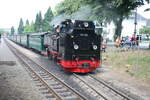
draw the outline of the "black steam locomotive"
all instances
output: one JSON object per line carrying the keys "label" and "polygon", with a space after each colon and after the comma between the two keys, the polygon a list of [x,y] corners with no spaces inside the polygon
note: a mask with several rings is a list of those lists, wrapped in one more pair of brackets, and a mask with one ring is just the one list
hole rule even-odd
{"label": "black steam locomotive", "polygon": [[49,59],[54,60],[58,63],[63,67],[65,71],[76,72],[82,72],[80,73],[90,72],[94,70],[101,65],[101,60],[100,48],[101,36],[95,33],[95,26],[93,22],[91,21],[72,20],[69,19],[62,22],[58,25],[57,25],[52,33],[45,35],[45,45],[47,49],[47,52]]}

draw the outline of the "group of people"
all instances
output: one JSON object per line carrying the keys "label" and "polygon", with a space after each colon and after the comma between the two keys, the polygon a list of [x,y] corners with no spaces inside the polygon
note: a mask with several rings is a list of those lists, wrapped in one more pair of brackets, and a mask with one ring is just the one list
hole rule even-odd
{"label": "group of people", "polygon": [[[141,40],[141,36],[137,35],[132,35],[132,37],[127,37],[129,36],[125,37],[118,37],[115,42],[114,44],[116,48],[117,46],[117,48],[120,47],[122,48],[123,47],[133,48],[139,45],[139,43]],[[107,39],[104,39],[103,37],[102,42],[102,51],[104,51],[105,53],[107,46]]]}
{"label": "group of people", "polygon": [[121,37],[123,38],[119,37],[117,38],[115,42],[115,46],[118,47],[125,47],[123,46],[133,47],[138,46],[140,41],[141,41],[141,37],[139,35],[135,36],[137,35],[133,35],[131,38],[127,37]]}

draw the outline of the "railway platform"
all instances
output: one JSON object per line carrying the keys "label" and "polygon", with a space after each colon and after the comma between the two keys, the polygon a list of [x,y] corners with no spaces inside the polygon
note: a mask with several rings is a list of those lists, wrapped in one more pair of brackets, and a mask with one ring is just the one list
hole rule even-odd
{"label": "railway platform", "polygon": [[16,61],[15,57],[6,45],[3,39],[2,39],[0,43],[0,64],[14,64]]}

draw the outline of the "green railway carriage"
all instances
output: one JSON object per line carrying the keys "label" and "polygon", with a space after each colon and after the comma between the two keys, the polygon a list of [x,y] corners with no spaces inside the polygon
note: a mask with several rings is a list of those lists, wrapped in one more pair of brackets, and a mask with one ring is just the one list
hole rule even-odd
{"label": "green railway carriage", "polygon": [[46,38],[46,34],[48,33],[43,32],[41,33],[36,33],[24,34],[10,35],[8,38],[13,41],[19,44],[28,48],[30,48],[34,49],[38,51],[42,51],[46,50],[45,41],[47,42],[45,38]]}
{"label": "green railway carriage", "polygon": [[10,35],[8,38],[13,41],[19,43],[20,40],[18,35]]}
{"label": "green railway carriage", "polygon": [[16,35],[16,42],[20,44],[20,35]]}
{"label": "green railway carriage", "polygon": [[30,34],[29,37],[29,48],[32,48],[36,50],[41,51],[45,50],[44,41],[44,37],[45,33],[33,33],[35,34]]}
{"label": "green railway carriage", "polygon": [[13,40],[15,43],[17,40],[17,35],[14,35]]}
{"label": "green railway carriage", "polygon": [[20,44],[27,47],[29,46],[29,42],[28,41],[29,35],[27,34],[23,35],[25,34],[21,35],[20,36]]}
{"label": "green railway carriage", "polygon": [[9,35],[8,38],[11,40],[13,40],[14,35],[13,37],[13,35]]}
{"label": "green railway carriage", "polygon": [[17,38],[16,39],[16,35],[12,35],[12,41],[16,42]]}

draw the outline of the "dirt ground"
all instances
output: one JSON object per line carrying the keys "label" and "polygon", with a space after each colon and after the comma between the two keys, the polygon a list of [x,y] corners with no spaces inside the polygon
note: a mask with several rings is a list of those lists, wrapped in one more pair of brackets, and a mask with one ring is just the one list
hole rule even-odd
{"label": "dirt ground", "polygon": [[150,51],[148,50],[137,50],[121,51],[120,49],[112,48],[108,48],[106,52],[104,53],[102,58],[103,60],[103,64],[102,68],[100,68],[99,67],[97,76],[102,78],[107,81],[111,84],[118,88],[120,88],[126,92],[142,97],[140,98],[136,98],[139,99],[150,100],[150,65],[149,67],[150,61],[149,62],[150,56]]}
{"label": "dirt ground", "polygon": [[137,98],[138,100],[142,99],[146,100],[150,100],[150,83],[144,81],[136,78],[129,75],[123,71],[122,70],[114,69],[106,67],[101,68],[97,69],[99,70],[97,74],[97,76],[105,80],[111,84],[112,85],[125,91],[125,92],[133,94],[138,96],[141,98]]}

